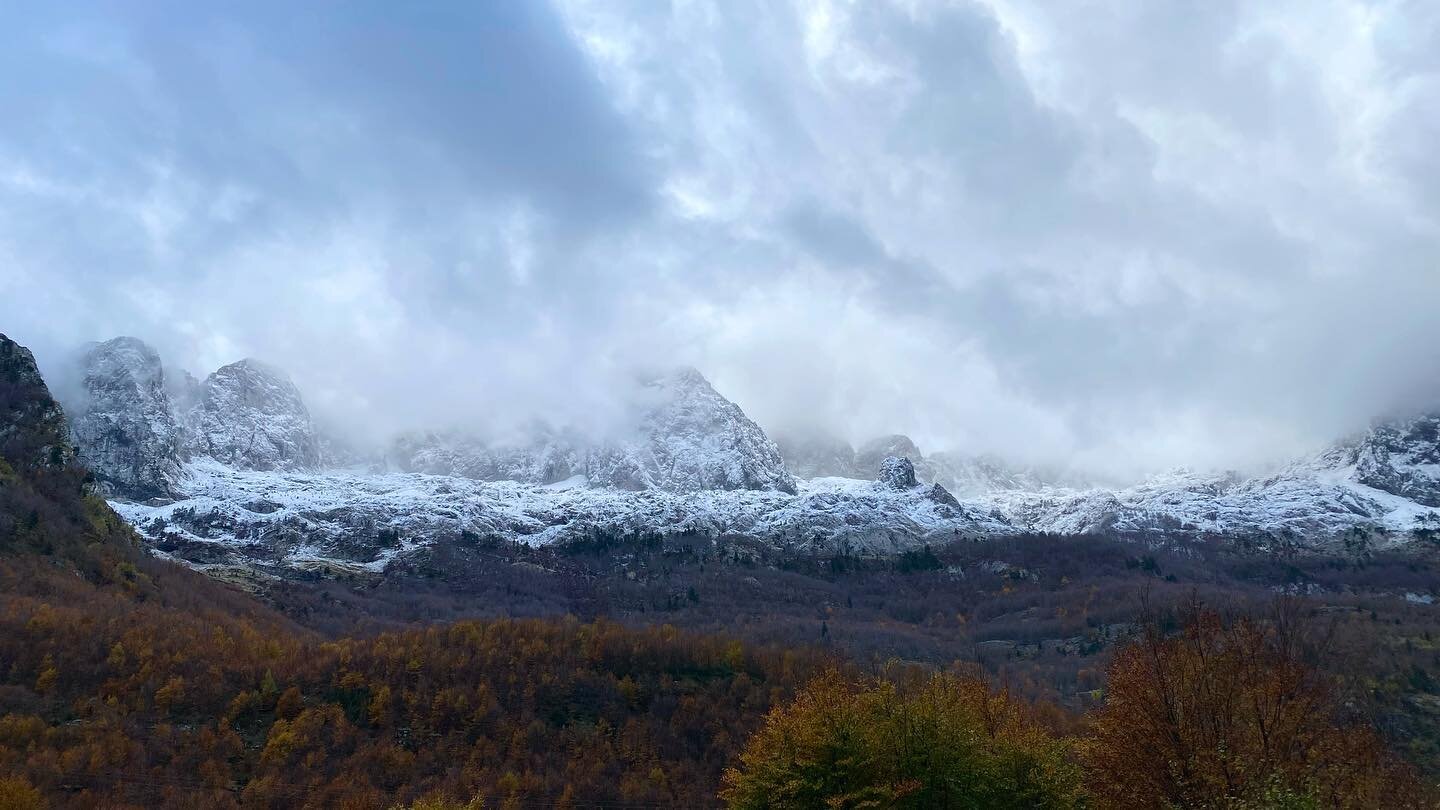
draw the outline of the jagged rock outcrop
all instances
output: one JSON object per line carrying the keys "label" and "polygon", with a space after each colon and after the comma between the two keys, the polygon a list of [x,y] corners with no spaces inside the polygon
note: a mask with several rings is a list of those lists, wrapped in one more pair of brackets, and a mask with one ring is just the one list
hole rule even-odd
{"label": "jagged rock outcrop", "polygon": [[946,488],[936,482],[927,486],[917,479],[914,464],[906,457],[887,456],[880,464],[878,479],[880,484],[893,490],[906,491],[921,489],[925,498],[934,503],[960,509],[961,504]]}
{"label": "jagged rock outcrop", "polygon": [[1344,443],[1321,455],[1319,465],[1333,469],[1348,469],[1351,478],[1360,484],[1431,507],[1440,507],[1440,413],[1433,413],[1411,418],[1399,419],[1378,424],[1357,439]]}
{"label": "jagged rock outcrop", "polygon": [[937,482],[940,477],[940,472],[928,457],[924,455],[916,444],[910,437],[903,434],[893,434],[874,438],[864,443],[856,450],[855,467],[867,475],[872,474],[885,459],[892,456],[909,459],[913,465],[917,479],[924,482]]}
{"label": "jagged rock outcrop", "polygon": [[[0,333],[0,457],[13,471],[65,467],[75,459],[63,408],[52,396],[29,350]],[[0,470],[0,486],[4,485],[3,476],[4,470]]]}
{"label": "jagged rock outcrop", "polygon": [[91,470],[103,492],[121,497],[141,500],[170,497],[181,474],[182,431],[174,415],[161,362],[154,349],[134,337],[121,337],[87,347],[81,359],[81,399],[73,405],[73,432],[83,463]]}
{"label": "jagged rock outcrop", "polygon": [[721,396],[697,370],[686,368],[645,382],[645,403],[636,428],[630,434],[614,438],[589,452],[585,472],[591,485],[631,490],[657,489],[674,492],[694,492],[706,490],[771,490],[789,493],[797,491],[794,479],[786,469],[778,447],[738,406]]}
{"label": "jagged rock outcrop", "polygon": [[186,415],[190,453],[199,456],[207,456],[232,467],[248,470],[314,470],[320,467],[320,449],[309,413],[298,390],[283,372],[253,359],[246,359],[222,367],[207,377],[199,387],[197,403]]}
{"label": "jagged rock outcrop", "polygon": [[888,456],[880,462],[878,480],[894,489],[911,489],[919,485],[916,476],[914,465],[907,457]]}

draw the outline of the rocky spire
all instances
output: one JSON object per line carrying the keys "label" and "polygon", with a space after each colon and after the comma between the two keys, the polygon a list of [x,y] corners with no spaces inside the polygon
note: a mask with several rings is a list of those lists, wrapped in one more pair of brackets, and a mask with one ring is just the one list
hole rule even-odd
{"label": "rocky spire", "polygon": [[888,456],[880,463],[878,480],[895,489],[910,489],[918,486],[914,465],[907,457]]}
{"label": "rocky spire", "polygon": [[138,500],[171,496],[180,471],[181,429],[174,416],[160,358],[153,348],[133,337],[120,337],[88,347],[81,360],[83,398],[75,404],[73,426],[82,461],[90,468],[105,494]]}
{"label": "rocky spire", "polygon": [[791,493],[796,491],[794,479],[786,470],[778,447],[738,406],[718,393],[696,369],[682,368],[645,383],[646,404],[634,434],[614,440],[590,452],[586,465],[590,484],[636,490],[655,488],[679,492],[710,490],[774,490]]}
{"label": "rocky spire", "polygon": [[220,368],[201,383],[196,405],[186,416],[190,434],[189,444],[192,454],[208,456],[233,467],[255,470],[314,470],[320,466],[319,446],[308,411],[297,388],[283,372],[253,359],[245,359]]}

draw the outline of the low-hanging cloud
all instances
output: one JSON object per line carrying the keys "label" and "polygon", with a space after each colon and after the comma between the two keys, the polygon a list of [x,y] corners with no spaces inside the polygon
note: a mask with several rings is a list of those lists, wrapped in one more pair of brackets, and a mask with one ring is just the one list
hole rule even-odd
{"label": "low-hanging cloud", "polygon": [[1238,467],[1305,451],[1388,412],[1440,404],[1440,153],[1440,17],[1428,4],[1036,3],[1019,0],[931,3],[560,3],[202,7],[183,3],[6,11],[0,40],[0,328],[54,359],[82,341],[132,333],[155,343],[173,366],[201,373],[248,354],[289,369],[322,419],[373,436],[425,425],[496,429],[537,417],[564,422],[606,419],[616,391],[637,367],[690,362],[773,431],[832,431],[854,440],[900,430],[933,447],[1131,473],[1177,464]]}

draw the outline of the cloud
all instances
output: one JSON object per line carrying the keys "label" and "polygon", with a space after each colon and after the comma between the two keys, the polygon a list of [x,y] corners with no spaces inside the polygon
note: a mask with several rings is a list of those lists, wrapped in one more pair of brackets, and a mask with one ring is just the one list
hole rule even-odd
{"label": "cloud", "polygon": [[1117,3],[1099,7],[1006,0],[921,3],[561,2],[554,5],[358,4],[303,9],[263,2],[225,10],[182,4],[10,12],[0,35],[0,109],[0,327],[52,357],[78,341],[131,332],[156,342],[175,363],[199,372],[248,354],[288,367],[325,418],[377,435],[416,423],[511,424],[537,414],[568,421],[605,418],[613,389],[635,365],[692,362],[770,428],[832,430],[853,439],[904,430],[928,446],[1135,472],[1176,464],[1242,466],[1310,449],[1387,411],[1440,402],[1440,267],[1436,267],[1440,160],[1429,146],[1440,123],[1440,21],[1426,4]]}

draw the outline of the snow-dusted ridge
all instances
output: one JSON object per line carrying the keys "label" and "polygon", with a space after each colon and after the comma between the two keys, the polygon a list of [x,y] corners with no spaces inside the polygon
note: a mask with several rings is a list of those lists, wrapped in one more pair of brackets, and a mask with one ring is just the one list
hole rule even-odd
{"label": "snow-dusted ridge", "polygon": [[668,537],[695,534],[720,540],[759,542],[779,552],[887,555],[961,539],[1028,532],[1067,534],[1115,533],[1140,537],[1231,537],[1266,545],[1340,550],[1359,542],[1372,549],[1400,547],[1417,540],[1417,530],[1440,529],[1440,511],[1353,481],[1343,470],[1294,469],[1263,479],[1242,480],[1177,472],[1122,491],[998,491],[979,498],[956,501],[943,487],[915,483],[889,469],[881,482],[829,476],[799,481],[796,494],[770,490],[634,491],[589,486],[582,476],[547,485],[412,473],[368,473],[357,471],[290,472],[238,470],[206,458],[185,465],[182,498],[169,502],[112,501],[112,506],[154,544],[193,562],[304,568],[319,563],[379,571],[393,560],[440,543],[498,541],[538,545],[561,544],[597,538]]}
{"label": "snow-dusted ridge", "polygon": [[1116,490],[995,491],[977,499],[1028,530],[1059,534],[1088,534],[1106,532],[1133,535],[1184,535],[1233,537],[1318,548],[1333,548],[1361,542],[1372,549],[1405,546],[1429,531],[1440,530],[1440,511],[1355,481],[1351,470],[1296,464],[1275,475],[1250,479],[1179,471],[1160,476],[1134,487]]}
{"label": "snow-dusted ridge", "polygon": [[[543,546],[601,538],[703,536],[723,542],[757,543],[780,552],[891,554],[955,539],[1027,532],[1178,538],[1221,537],[1261,548],[1339,549],[1401,547],[1440,535],[1440,415],[1391,422],[1269,476],[1256,478],[1176,472],[1121,490],[1065,486],[1064,476],[1009,468],[998,460],[939,453],[927,457],[904,435],[883,436],[856,449],[830,439],[777,444],[692,368],[648,380],[632,432],[596,439],[541,428],[528,440],[496,446],[455,434],[423,433],[397,441],[386,458],[341,471],[329,466],[298,391],[280,371],[249,360],[227,366],[200,383],[167,385],[151,350],[131,338],[101,344],[88,354],[91,402],[104,407],[82,413],[76,437],[101,436],[107,444],[86,454],[102,480],[121,482],[111,490],[114,508],[162,551],[195,564],[241,565],[279,570],[320,565],[373,570],[437,544],[501,541]],[[811,477],[796,480],[787,461]]]}
{"label": "snow-dusted ridge", "polygon": [[1010,530],[1000,518],[937,497],[932,486],[898,488],[887,483],[835,478],[804,481],[796,493],[739,489],[676,493],[657,489],[637,491],[590,487],[579,481],[548,485],[482,481],[417,473],[289,472],[238,470],[205,458],[186,465],[185,498],[166,503],[111,502],[116,511],[156,545],[193,561],[301,567],[318,560],[379,571],[394,558],[442,542],[500,541],[544,545],[603,537],[674,536],[692,533],[714,538],[753,539],[773,544],[778,550],[894,554],[927,542],[940,542]]}

